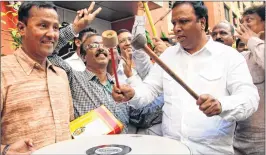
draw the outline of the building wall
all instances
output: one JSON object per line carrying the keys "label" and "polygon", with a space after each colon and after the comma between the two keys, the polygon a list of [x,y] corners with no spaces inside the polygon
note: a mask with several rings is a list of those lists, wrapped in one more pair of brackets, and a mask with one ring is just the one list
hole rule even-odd
{"label": "building wall", "polygon": [[[76,12],[71,10],[59,7],[58,8],[59,20],[61,24],[64,20],[64,22],[73,23],[74,20],[76,16]],[[95,20],[87,27],[90,27],[97,30],[97,31],[100,35],[103,31],[111,29],[111,23],[108,21],[97,18],[95,18]]]}
{"label": "building wall", "polygon": [[[244,1],[246,2],[238,1],[233,1],[231,2],[228,1],[224,2],[204,2],[208,9],[209,17],[209,26],[211,29],[217,24],[221,21],[226,20],[225,16],[224,5],[226,5],[229,9],[229,21],[235,28],[239,26],[241,17],[244,10],[244,5],[246,9],[247,8],[253,5],[259,5],[263,4],[263,1]],[[234,22],[233,15],[234,14],[235,14],[237,18],[236,19],[236,25],[234,25],[233,20]],[[239,7],[238,5],[239,3]]]}

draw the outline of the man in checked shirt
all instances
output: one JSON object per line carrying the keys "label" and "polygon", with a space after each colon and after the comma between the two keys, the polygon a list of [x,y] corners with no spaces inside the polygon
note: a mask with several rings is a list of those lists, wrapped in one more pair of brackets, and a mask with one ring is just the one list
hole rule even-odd
{"label": "man in checked shirt", "polygon": [[[103,47],[102,41],[102,37],[97,34],[89,34],[81,45],[80,53],[82,58],[86,61],[86,71],[77,71],[73,70],[71,66],[58,56],[57,57],[57,52],[50,56],[48,58],[53,64],[65,70],[67,74],[70,86],[72,96],[73,100],[75,118],[83,115],[90,111],[95,109],[102,105],[103,105],[119,120],[123,123],[124,127],[122,133],[128,133],[128,113],[127,106],[125,105],[116,104],[111,95],[112,91],[113,80],[109,73],[107,73],[108,57],[109,53],[107,48]],[[73,33],[70,33],[71,26],[61,29],[62,32],[67,35],[58,45],[57,50],[64,46],[68,41],[74,37]],[[91,13],[80,11],[81,16],[85,15],[89,15]]]}

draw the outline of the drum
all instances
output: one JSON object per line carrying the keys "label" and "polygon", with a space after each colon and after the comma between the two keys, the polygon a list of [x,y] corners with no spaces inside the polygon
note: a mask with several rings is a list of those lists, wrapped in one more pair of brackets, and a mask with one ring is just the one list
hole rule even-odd
{"label": "drum", "polygon": [[44,147],[38,150],[33,153],[34,155],[49,154],[68,154],[101,155],[114,155],[137,154],[187,154],[191,154],[191,153],[188,147],[180,142],[175,140],[163,137],[157,136],[145,135],[123,134],[118,135],[114,135],[92,136],[84,137],[77,139],[70,140],[57,143]]}

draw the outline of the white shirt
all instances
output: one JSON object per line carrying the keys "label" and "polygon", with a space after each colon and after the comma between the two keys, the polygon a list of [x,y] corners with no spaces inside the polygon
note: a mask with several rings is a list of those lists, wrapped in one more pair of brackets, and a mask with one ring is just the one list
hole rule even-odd
{"label": "white shirt", "polygon": [[78,71],[83,71],[87,68],[86,67],[84,63],[80,57],[78,56],[76,52],[72,55],[72,56],[64,60],[65,61],[75,70]]}
{"label": "white shirt", "polygon": [[[129,78],[130,79],[129,77],[128,79],[124,72],[124,66],[123,66],[125,63],[123,59],[122,58],[119,62],[117,69],[117,74],[120,86],[121,85],[126,84],[130,84]],[[133,67],[132,69],[133,77],[138,79],[138,84],[140,79],[140,78],[137,73],[135,69]],[[113,78],[114,80],[115,82],[115,78]]]}
{"label": "white shirt", "polygon": [[[131,107],[139,108],[144,106],[148,103],[151,103],[158,94],[164,93],[165,103],[163,109],[163,117],[162,126],[163,136],[179,140],[188,146],[194,154],[215,154],[219,153],[226,154],[233,154],[233,136],[235,128],[235,121],[243,120],[252,115],[257,110],[259,98],[257,89],[254,85],[244,57],[234,49],[230,47],[214,41],[210,37],[205,46],[199,51],[191,55],[182,48],[180,44],[167,48],[160,58],[168,66],[191,88],[198,94],[210,94],[219,100],[223,109],[219,116],[207,117],[199,108],[196,104],[196,100],[191,96],[159,66],[155,64],[151,71],[145,79],[143,84],[135,87],[135,95],[130,102]],[[138,59],[139,63],[145,63],[144,60]],[[140,55],[144,53],[139,52]]]}

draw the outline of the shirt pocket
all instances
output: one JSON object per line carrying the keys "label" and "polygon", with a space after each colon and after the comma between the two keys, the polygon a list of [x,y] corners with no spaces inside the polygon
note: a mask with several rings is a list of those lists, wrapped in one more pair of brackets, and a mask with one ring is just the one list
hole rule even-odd
{"label": "shirt pocket", "polygon": [[197,86],[199,90],[200,93],[201,91],[201,94],[212,94],[210,95],[220,94],[217,92],[223,92],[223,90],[226,85],[225,81],[223,77],[223,70],[219,67],[211,67],[209,68],[205,68],[198,73]]}
{"label": "shirt pocket", "polygon": [[173,93],[173,89],[175,82],[175,81],[171,76],[166,73],[164,73],[163,76],[163,89],[164,95],[169,96],[171,96]]}

